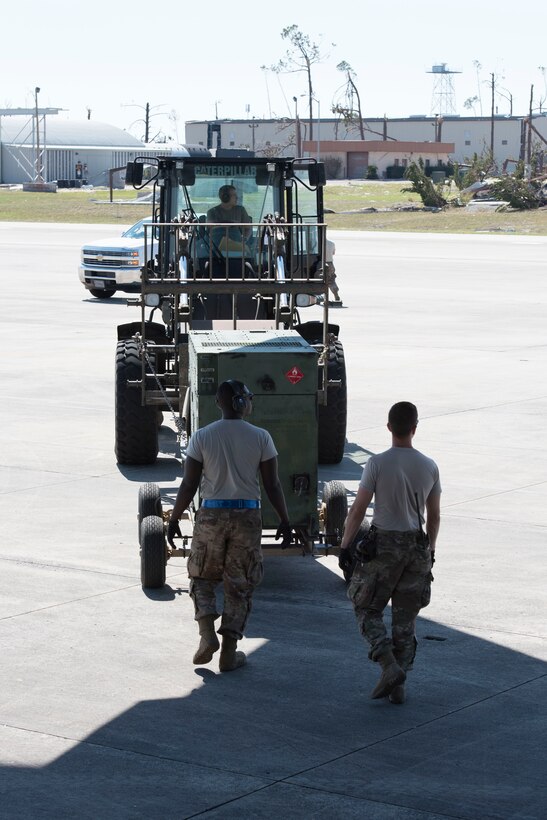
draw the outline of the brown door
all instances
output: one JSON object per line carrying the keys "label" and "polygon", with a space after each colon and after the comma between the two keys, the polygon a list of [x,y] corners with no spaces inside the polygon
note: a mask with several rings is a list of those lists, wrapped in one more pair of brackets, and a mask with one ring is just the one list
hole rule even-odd
{"label": "brown door", "polygon": [[351,152],[347,154],[347,179],[365,179],[368,167],[368,162],[369,152]]}

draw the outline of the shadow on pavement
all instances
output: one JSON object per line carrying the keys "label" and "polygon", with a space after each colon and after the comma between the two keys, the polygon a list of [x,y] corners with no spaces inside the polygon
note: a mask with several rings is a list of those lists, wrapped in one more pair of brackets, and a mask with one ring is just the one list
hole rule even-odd
{"label": "shadow on pavement", "polygon": [[[319,560],[274,558],[267,560],[265,580],[255,595],[255,606],[242,647],[248,652],[248,666],[229,674],[218,673],[218,654],[207,667],[191,667],[195,635],[181,657],[169,661],[184,666],[185,696],[142,701],[81,740],[66,741],[69,748],[46,766],[0,768],[2,814],[6,817],[189,818],[194,816],[246,818],[424,818],[545,818],[546,802],[544,758],[547,723],[544,663],[532,657],[420,617],[418,625],[419,646],[415,669],[408,677],[408,702],[402,706],[369,699],[379,669],[368,661],[341,578]],[[165,607],[166,626],[181,613],[175,601],[186,589],[169,587],[147,597]],[[168,660],[158,656],[158,676]]]}

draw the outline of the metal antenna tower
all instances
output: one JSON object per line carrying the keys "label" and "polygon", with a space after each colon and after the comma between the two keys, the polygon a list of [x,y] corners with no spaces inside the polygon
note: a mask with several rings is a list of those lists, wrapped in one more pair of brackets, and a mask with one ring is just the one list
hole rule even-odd
{"label": "metal antenna tower", "polygon": [[456,102],[453,75],[461,73],[460,71],[454,71],[447,68],[446,63],[432,65],[431,71],[426,72],[434,75],[433,91],[430,115],[456,115]]}

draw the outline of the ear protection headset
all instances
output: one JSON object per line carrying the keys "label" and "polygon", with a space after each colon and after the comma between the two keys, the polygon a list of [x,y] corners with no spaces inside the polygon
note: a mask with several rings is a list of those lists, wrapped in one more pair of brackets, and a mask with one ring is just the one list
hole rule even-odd
{"label": "ear protection headset", "polygon": [[241,383],[234,380],[227,380],[227,382],[230,386],[233,392],[232,401],[232,407],[234,411],[240,413],[244,412],[249,399],[248,394],[242,391]]}
{"label": "ear protection headset", "polygon": [[228,203],[231,198],[231,193],[234,187],[230,185],[223,185],[219,190],[218,195],[222,203]]}

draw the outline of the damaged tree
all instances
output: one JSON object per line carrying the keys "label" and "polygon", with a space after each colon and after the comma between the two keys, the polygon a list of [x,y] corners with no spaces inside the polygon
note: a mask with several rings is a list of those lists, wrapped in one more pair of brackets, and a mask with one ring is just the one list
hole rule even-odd
{"label": "damaged tree", "polygon": [[412,161],[405,172],[404,177],[412,183],[411,187],[403,189],[403,192],[416,193],[420,196],[425,207],[442,208],[447,205],[447,201],[442,194],[442,183],[436,186],[429,177],[425,174],[423,161],[420,157],[418,163]]}

